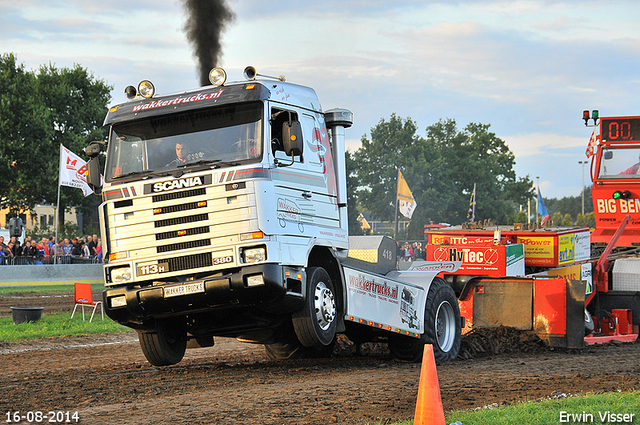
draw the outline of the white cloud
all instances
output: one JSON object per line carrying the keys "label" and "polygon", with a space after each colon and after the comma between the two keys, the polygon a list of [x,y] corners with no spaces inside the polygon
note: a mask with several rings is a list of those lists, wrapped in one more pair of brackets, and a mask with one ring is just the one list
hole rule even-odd
{"label": "white cloud", "polygon": [[[577,0],[401,0],[393,2],[378,0],[328,1],[320,2],[285,0],[276,3],[253,0],[227,0],[237,17],[223,34],[223,64],[233,79],[240,79],[245,65],[257,66],[258,72],[269,75],[285,74],[289,81],[314,86],[325,109],[342,106],[354,111],[355,125],[347,131],[347,148],[357,149],[360,137],[392,113],[415,120],[423,137],[425,128],[443,118],[455,118],[460,129],[470,122],[491,124],[491,131],[506,141],[516,156],[518,175],[541,175],[547,196],[571,195],[581,184],[577,160],[582,158],[591,131],[585,130],[580,118],[582,109],[599,109],[602,116],[640,114],[640,79],[636,70],[640,67],[640,2],[633,0],[612,0],[605,2]],[[163,94],[193,88],[198,84],[195,61],[183,30],[186,17],[182,0],[100,1],[92,0],[4,0],[0,5],[0,41],[5,53],[14,52],[29,70],[50,62],[59,67],[80,64],[114,86],[114,101],[123,101],[123,87],[149,77]]]}
{"label": "white cloud", "polygon": [[564,155],[560,151],[572,148],[583,147],[586,149],[590,134],[585,137],[579,137],[548,133],[535,132],[535,133],[520,134],[505,136],[499,136],[506,143],[517,158],[534,155]]}

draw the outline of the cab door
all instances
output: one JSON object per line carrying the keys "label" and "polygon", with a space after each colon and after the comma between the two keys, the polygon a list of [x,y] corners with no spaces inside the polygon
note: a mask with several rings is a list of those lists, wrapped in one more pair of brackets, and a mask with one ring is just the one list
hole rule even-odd
{"label": "cab door", "polygon": [[[319,123],[318,116],[299,110],[273,107],[271,111],[271,128],[272,142],[271,146],[276,165],[272,171],[272,176],[276,197],[278,225],[288,233],[305,234],[318,231],[315,227],[339,227],[339,218],[336,200],[335,179],[326,178],[328,168],[326,163],[328,139],[323,121]],[[302,151],[300,155],[288,156],[284,150],[282,126],[293,120],[300,121],[302,132]],[[325,144],[322,138],[322,130],[325,135]],[[316,230],[312,231],[310,225]]]}

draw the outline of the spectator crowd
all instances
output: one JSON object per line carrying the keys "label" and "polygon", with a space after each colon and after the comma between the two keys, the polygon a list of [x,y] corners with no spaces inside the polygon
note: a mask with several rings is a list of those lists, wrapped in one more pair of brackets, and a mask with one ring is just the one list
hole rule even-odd
{"label": "spectator crowd", "polygon": [[30,236],[26,236],[22,244],[16,237],[12,237],[6,242],[4,237],[0,235],[0,264],[5,265],[44,264],[61,264],[101,262],[103,258],[103,250],[101,238],[96,235],[90,235],[85,238],[76,237],[60,239],[56,244],[55,237],[42,237],[39,242]]}
{"label": "spectator crowd", "polygon": [[396,242],[397,246],[397,254],[399,260],[406,261],[426,260],[426,249],[424,245],[420,241],[412,242],[406,242],[402,243],[400,242]]}

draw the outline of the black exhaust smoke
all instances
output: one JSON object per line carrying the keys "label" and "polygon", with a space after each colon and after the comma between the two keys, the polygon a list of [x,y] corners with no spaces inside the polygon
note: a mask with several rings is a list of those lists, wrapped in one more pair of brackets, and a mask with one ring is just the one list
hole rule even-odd
{"label": "black exhaust smoke", "polygon": [[201,87],[210,84],[208,76],[210,70],[217,65],[221,55],[221,47],[220,36],[226,25],[235,19],[235,15],[227,6],[225,0],[184,0],[188,14],[188,18],[185,26],[185,30],[188,39],[192,44],[194,48],[194,53],[198,62],[198,73]]}

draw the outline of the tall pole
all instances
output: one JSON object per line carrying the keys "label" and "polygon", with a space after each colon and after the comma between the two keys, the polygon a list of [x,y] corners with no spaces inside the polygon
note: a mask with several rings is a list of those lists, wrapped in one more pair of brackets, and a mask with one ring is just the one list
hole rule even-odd
{"label": "tall pole", "polygon": [[[60,211],[59,207],[60,199],[60,192],[61,184],[60,186],[61,176],[60,178],[61,173],[59,168],[58,177],[58,181],[57,200],[55,218],[55,238],[54,243],[57,248],[58,240],[58,235],[59,225],[60,215],[59,217]],[[62,167],[62,144],[60,144],[59,167]],[[57,256],[54,255],[54,265],[57,261]],[[64,210],[63,213],[64,215]]]}
{"label": "tall pole", "polygon": [[398,228],[398,199],[399,187],[400,175],[400,171],[398,168],[397,179],[397,183],[395,199],[395,205],[394,214],[395,218],[394,225],[394,239],[397,240]]}
{"label": "tall pole", "polygon": [[589,163],[587,162],[589,161],[578,161],[578,163],[582,165],[582,192],[581,190],[582,198],[582,215],[584,216],[585,211],[584,210],[584,202],[585,182],[585,178],[584,174],[585,170],[585,164]]}
{"label": "tall pole", "polygon": [[539,185],[539,181],[540,177],[538,176],[536,177],[537,181],[537,190],[536,197],[537,201],[536,206],[536,228],[538,227],[539,209],[539,205],[540,201],[539,198],[540,194]]}

